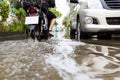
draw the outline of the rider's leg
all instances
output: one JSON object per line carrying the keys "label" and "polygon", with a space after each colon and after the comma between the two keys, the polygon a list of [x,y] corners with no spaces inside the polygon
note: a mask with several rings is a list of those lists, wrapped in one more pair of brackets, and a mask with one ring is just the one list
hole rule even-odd
{"label": "rider's leg", "polygon": [[56,15],[53,13],[49,11],[48,11],[47,15],[49,24],[49,33],[53,32],[52,31],[52,29],[56,21]]}
{"label": "rider's leg", "polygon": [[49,30],[53,30],[52,29],[56,21],[56,18],[53,18],[50,23]]}

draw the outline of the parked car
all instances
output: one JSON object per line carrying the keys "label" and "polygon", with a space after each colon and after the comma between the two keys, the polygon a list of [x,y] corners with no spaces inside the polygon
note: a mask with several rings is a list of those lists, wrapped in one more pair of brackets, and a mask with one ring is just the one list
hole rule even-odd
{"label": "parked car", "polygon": [[76,36],[77,34],[77,39],[84,38],[88,38],[92,36],[93,35],[97,35],[98,38],[111,38],[112,34],[116,33],[119,34],[120,32],[120,0],[70,0],[70,22],[71,20],[70,27],[70,36],[73,40]]}

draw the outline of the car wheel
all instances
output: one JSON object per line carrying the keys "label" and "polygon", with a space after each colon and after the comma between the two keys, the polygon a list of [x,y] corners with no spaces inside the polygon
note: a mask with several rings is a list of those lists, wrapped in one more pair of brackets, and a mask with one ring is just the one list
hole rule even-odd
{"label": "car wheel", "polygon": [[72,28],[72,25],[70,23],[70,37],[71,39],[75,39],[75,34],[76,30]]}
{"label": "car wheel", "polygon": [[87,39],[91,37],[92,36],[88,33],[83,32],[81,26],[82,28],[80,21],[80,17],[78,17],[77,22],[77,40],[83,39]]}
{"label": "car wheel", "polygon": [[77,40],[80,40],[81,33],[80,24],[79,19],[77,22],[77,28],[76,26],[77,30]]}

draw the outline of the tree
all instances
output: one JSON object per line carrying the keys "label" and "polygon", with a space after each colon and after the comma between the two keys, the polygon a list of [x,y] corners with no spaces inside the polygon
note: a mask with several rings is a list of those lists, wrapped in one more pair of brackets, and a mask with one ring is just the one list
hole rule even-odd
{"label": "tree", "polygon": [[65,27],[69,27],[70,25],[70,21],[69,17],[65,17],[62,22],[62,23]]}
{"label": "tree", "polygon": [[22,7],[21,4],[20,0],[9,0],[11,5],[11,7],[13,7],[17,9],[21,8]]}
{"label": "tree", "polygon": [[6,21],[7,17],[8,19],[10,9],[10,5],[6,0],[2,0],[1,2],[0,0],[0,16],[2,16],[2,21]]}
{"label": "tree", "polygon": [[10,4],[6,1],[8,0],[1,0],[0,3],[0,19],[1,17],[0,22],[0,28],[1,32],[3,29],[4,31],[3,22],[6,21],[9,15],[10,8]]}
{"label": "tree", "polygon": [[[9,2],[6,0],[2,0],[4,1],[0,1],[0,16],[2,16],[2,21],[0,23],[0,31],[9,31],[13,32],[20,31],[25,31],[26,29],[25,23],[24,25],[26,13],[23,8],[21,8],[20,2],[17,0],[9,0]],[[4,23],[8,17],[9,16],[14,16],[14,20],[10,22],[12,22],[12,23],[7,25],[3,25],[3,21]],[[13,12],[14,10],[14,14]]]}
{"label": "tree", "polygon": [[62,14],[54,8],[49,8],[49,10],[55,14],[58,18],[62,16]]}

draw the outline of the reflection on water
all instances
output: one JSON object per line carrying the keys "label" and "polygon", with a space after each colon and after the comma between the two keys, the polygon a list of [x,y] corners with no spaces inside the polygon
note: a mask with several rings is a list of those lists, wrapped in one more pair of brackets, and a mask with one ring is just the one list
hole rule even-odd
{"label": "reflection on water", "polygon": [[37,41],[33,42],[32,40],[28,39],[24,40],[8,41],[0,42],[0,80],[120,80],[120,48],[118,47],[104,46],[89,44],[82,42],[74,41],[69,39],[65,39],[59,36],[60,37],[55,39],[53,38],[49,39],[49,40],[38,42]]}
{"label": "reflection on water", "polygon": [[[119,55],[120,53],[120,49],[118,48],[107,46],[91,45],[86,46],[76,47],[76,50],[81,49],[83,50],[78,51],[74,52],[78,55],[75,58],[78,63],[84,68],[83,71],[87,73],[89,75],[94,78],[95,77],[104,78],[106,80],[117,80],[113,77],[115,76],[120,77],[119,75],[120,73],[120,57],[119,57],[115,55]],[[119,80],[120,78],[118,79]]]}

